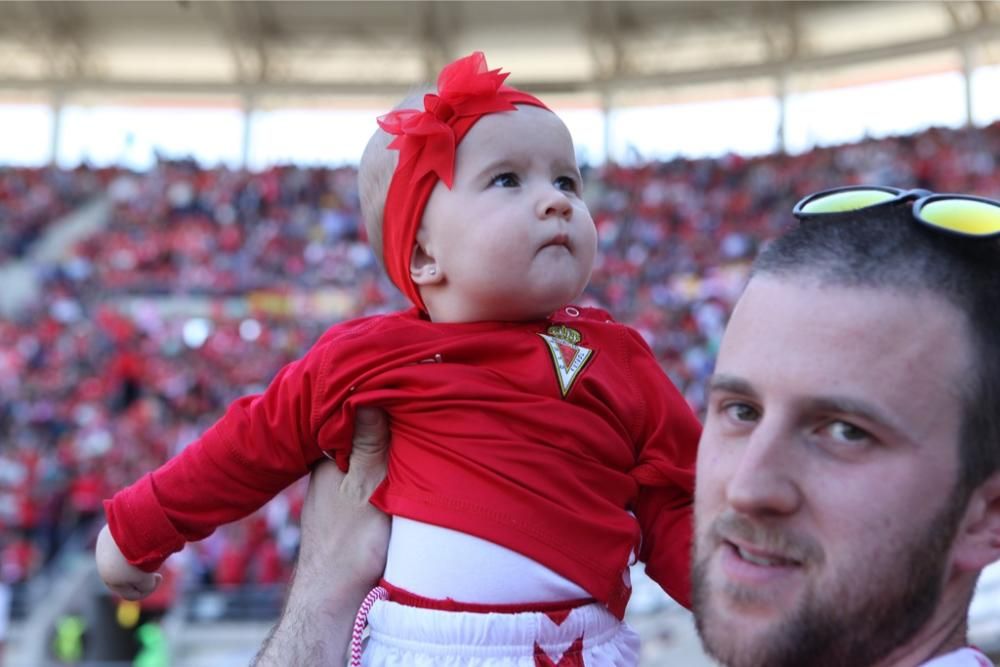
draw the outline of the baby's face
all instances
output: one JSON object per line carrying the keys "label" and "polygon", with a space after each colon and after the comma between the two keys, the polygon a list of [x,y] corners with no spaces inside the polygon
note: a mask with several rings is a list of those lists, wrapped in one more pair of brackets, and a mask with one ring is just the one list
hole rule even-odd
{"label": "baby's face", "polygon": [[442,182],[437,185],[425,209],[419,241],[436,263],[444,288],[453,291],[468,308],[468,320],[500,320],[519,321],[543,318],[580,296],[591,275],[596,249],[596,233],[593,221],[581,195],[581,178],[568,130],[555,114],[535,106],[519,106],[516,111],[488,115],[479,120],[458,146],[453,188],[449,190]]}

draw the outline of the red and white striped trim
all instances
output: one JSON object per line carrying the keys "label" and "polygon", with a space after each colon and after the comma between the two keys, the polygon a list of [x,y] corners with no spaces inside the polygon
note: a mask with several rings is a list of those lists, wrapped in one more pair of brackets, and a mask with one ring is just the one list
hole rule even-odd
{"label": "red and white striped trim", "polygon": [[375,586],[368,594],[362,603],[357,613],[353,627],[352,634],[350,651],[351,655],[350,660],[350,667],[361,667],[362,643],[362,636],[367,624],[369,614],[374,603],[379,600],[387,600],[389,596],[388,591],[381,586]]}

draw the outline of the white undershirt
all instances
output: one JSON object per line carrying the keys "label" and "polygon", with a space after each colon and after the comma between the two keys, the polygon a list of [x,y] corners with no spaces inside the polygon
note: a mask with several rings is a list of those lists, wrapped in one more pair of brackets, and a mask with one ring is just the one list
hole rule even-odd
{"label": "white undershirt", "polygon": [[590,597],[585,590],[541,564],[512,550],[468,534],[396,516],[393,517],[384,578],[388,583],[420,596],[438,599],[451,598],[460,602],[488,604],[509,604],[564,601]]}
{"label": "white undershirt", "polygon": [[985,655],[973,648],[967,647],[938,657],[928,662],[924,663],[921,667],[984,667],[992,664]]}

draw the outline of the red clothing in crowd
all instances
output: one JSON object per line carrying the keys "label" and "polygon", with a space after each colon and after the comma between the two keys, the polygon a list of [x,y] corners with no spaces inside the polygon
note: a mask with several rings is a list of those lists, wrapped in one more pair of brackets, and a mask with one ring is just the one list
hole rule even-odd
{"label": "red clothing in crowd", "polygon": [[236,542],[229,542],[225,545],[216,567],[215,576],[215,583],[222,588],[229,588],[239,586],[245,582],[246,574],[249,564],[249,555],[246,551],[246,545],[241,541]]}
{"label": "red clothing in crowd", "polygon": [[80,473],[70,484],[70,502],[74,511],[78,513],[98,513],[101,506],[101,501],[105,491],[104,477],[97,470]]}
{"label": "red clothing in crowd", "polygon": [[518,551],[580,585],[621,617],[631,591],[622,578],[634,548],[651,576],[678,601],[688,604],[693,475],[700,425],[638,334],[598,310],[567,307],[546,321],[440,324],[421,319],[416,310],[355,320],[332,327],[303,358],[283,368],[263,394],[240,398],[212,428],[174,459],[106,502],[109,525],[118,546],[132,563],[148,571],[156,569],[169,554],[258,508],[327,454],[347,466],[355,409],[360,406],[380,406],[391,414],[392,442],[387,478],[372,499],[385,512],[465,532]]}
{"label": "red clothing in crowd", "polygon": [[267,540],[260,543],[253,555],[253,570],[251,579],[257,584],[264,585],[280,584],[286,580],[287,572],[282,558],[276,543],[272,540]]}

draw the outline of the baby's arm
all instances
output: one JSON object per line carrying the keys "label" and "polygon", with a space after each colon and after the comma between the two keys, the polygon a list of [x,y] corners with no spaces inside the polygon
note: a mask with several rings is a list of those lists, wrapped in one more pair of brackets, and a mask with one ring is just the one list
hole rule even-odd
{"label": "baby's arm", "polygon": [[693,527],[693,517],[691,496],[682,490],[660,487],[643,487],[640,491],[640,496],[636,511],[641,526],[642,536],[639,560],[644,561],[646,573],[655,581],[677,602],[688,609],[691,605],[691,551]]}
{"label": "baby's arm", "polygon": [[113,592],[127,600],[139,600],[153,592],[159,584],[162,578],[160,574],[146,572],[130,564],[120,550],[112,537],[109,527],[105,525],[100,532],[97,540],[96,551],[96,559],[99,574],[107,587]]}
{"label": "baby's arm", "polygon": [[[321,424],[335,409],[339,399],[321,379],[327,350],[314,348],[302,358],[282,369],[263,394],[241,398],[231,404],[224,417],[167,463],[116,494],[104,504],[111,537],[116,549],[106,549],[102,561],[109,575],[133,584],[139,575],[114,564],[119,553],[136,569],[154,573],[169,555],[181,549],[185,543],[203,539],[221,525],[235,521],[255,511],[292,482],[308,473],[326,448],[348,449],[348,440],[333,442],[336,430],[332,427],[329,442],[321,445],[317,436]],[[317,406],[317,400],[328,400],[327,405]]]}
{"label": "baby's arm", "polygon": [[655,358],[636,333],[632,332],[636,343],[642,347],[632,358],[638,380],[635,386],[643,388],[644,424],[639,441],[638,464],[632,473],[640,488],[634,511],[639,521],[642,535],[639,557],[645,564],[647,573],[675,600],[686,607],[690,607],[690,551],[693,528],[693,503],[695,466],[701,426],[684,398],[661,369]]}

